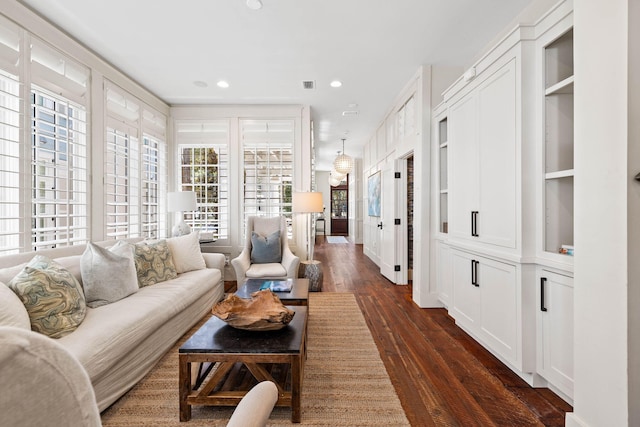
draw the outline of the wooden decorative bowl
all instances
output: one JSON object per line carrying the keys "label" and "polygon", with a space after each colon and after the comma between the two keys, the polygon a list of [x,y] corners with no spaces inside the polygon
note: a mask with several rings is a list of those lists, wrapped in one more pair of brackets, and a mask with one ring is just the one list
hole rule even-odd
{"label": "wooden decorative bowl", "polygon": [[234,328],[253,331],[267,331],[283,329],[292,319],[295,314],[295,312],[285,307],[277,296],[269,290],[264,290],[253,293],[251,299],[244,299],[239,297],[234,294],[229,294],[226,298],[215,305],[212,310],[213,314]]}

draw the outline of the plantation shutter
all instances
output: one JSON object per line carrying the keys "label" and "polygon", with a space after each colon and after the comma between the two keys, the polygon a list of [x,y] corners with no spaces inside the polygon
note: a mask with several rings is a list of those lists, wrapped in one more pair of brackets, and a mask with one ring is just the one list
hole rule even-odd
{"label": "plantation shutter", "polygon": [[18,71],[20,39],[19,29],[4,18],[0,17],[0,255],[19,252],[24,231],[20,221],[20,194],[21,148],[20,141],[21,101],[19,95],[20,84],[18,76]]}
{"label": "plantation shutter", "polygon": [[127,96],[124,91],[109,83],[106,87],[106,108],[107,112],[105,154],[105,169],[104,184],[106,236],[114,239],[118,238],[139,237],[141,233],[140,204],[140,148],[139,135],[140,105],[132,98]]}

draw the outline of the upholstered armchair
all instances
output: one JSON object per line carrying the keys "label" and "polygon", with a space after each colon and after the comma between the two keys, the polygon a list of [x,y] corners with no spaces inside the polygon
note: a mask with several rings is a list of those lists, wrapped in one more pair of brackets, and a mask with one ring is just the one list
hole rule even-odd
{"label": "upholstered armchair", "polygon": [[247,278],[282,279],[296,277],[300,259],[292,253],[288,245],[286,222],[285,217],[258,217],[252,216],[247,218],[245,247],[237,258],[233,259],[231,263],[235,271],[238,287]]}

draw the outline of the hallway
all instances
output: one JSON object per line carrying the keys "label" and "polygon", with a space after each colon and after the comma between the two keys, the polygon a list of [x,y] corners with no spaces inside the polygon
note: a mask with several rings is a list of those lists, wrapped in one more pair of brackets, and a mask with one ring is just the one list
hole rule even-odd
{"label": "hallway", "polygon": [[317,236],[314,258],[322,262],[324,277],[323,292],[354,292],[409,420],[413,426],[526,426],[533,425],[564,426],[565,412],[573,409],[548,389],[533,389],[454,324],[445,309],[419,309],[411,299],[411,286],[396,286],[380,275],[378,267],[362,253],[362,245],[328,243],[323,236]]}

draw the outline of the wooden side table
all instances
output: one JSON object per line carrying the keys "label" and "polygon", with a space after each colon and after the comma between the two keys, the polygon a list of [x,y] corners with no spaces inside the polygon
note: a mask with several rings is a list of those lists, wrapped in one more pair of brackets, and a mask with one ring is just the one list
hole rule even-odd
{"label": "wooden side table", "polygon": [[301,261],[299,265],[298,276],[300,278],[307,278],[309,281],[309,291],[322,291],[323,279],[322,264],[320,261],[312,260],[308,260],[306,261]]}

